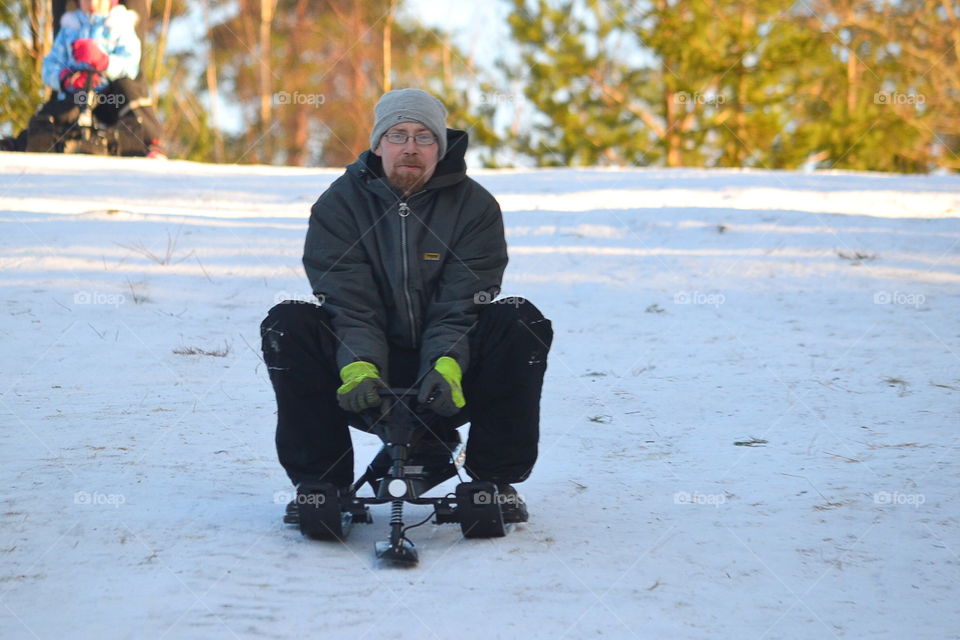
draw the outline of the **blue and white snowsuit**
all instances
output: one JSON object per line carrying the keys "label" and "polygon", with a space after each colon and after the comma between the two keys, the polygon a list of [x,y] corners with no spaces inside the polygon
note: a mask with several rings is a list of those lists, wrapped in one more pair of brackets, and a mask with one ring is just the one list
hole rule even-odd
{"label": "blue and white snowsuit", "polygon": [[45,85],[58,92],[58,99],[64,99],[65,95],[60,84],[60,74],[65,69],[76,71],[91,70],[90,65],[77,61],[72,54],[73,41],[83,38],[91,38],[109,58],[109,64],[106,70],[100,74],[104,79],[95,89],[103,91],[111,81],[124,77],[134,79],[138,76],[141,53],[141,43],[135,32],[137,14],[118,4],[107,15],[98,14],[90,15],[79,9],[62,15],[61,27],[50,52],[44,59],[42,67],[42,77]]}

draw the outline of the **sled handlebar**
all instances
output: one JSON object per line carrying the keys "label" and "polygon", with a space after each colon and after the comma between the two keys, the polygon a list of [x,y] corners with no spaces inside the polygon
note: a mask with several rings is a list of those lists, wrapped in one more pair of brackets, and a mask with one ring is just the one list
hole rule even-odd
{"label": "sled handlebar", "polygon": [[404,398],[415,396],[419,393],[417,388],[398,387],[392,387],[390,388],[382,388],[378,389],[378,392],[381,397]]}

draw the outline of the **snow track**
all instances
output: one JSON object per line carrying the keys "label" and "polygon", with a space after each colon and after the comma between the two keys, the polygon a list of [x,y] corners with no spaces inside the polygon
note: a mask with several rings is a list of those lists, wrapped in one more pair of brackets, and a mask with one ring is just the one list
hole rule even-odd
{"label": "snow track", "polygon": [[[540,461],[530,480],[518,487],[530,505],[532,520],[501,540],[465,540],[453,524],[413,529],[422,565],[411,572],[375,568],[373,543],[386,537],[389,507],[374,508],[374,526],[357,525],[347,545],[311,542],[280,523],[289,487],[273,451],[274,400],[259,354],[258,323],[275,301],[310,296],[299,261],[309,206],[341,171],[231,166],[0,153],[0,637],[7,638],[514,638],[960,638],[958,418],[960,403],[960,178],[706,170],[549,170],[472,172],[503,203],[511,258],[502,295],[528,297],[553,321],[556,335],[544,389]],[[357,472],[379,445],[371,436],[355,433]],[[409,523],[427,515],[410,507]]]}

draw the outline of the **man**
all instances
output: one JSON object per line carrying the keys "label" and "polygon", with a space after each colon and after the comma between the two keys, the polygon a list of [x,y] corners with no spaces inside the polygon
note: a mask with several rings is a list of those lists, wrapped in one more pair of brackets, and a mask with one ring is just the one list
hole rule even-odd
{"label": "man", "polygon": [[54,95],[31,121],[26,143],[28,151],[49,151],[50,135],[44,135],[51,127],[72,125],[78,118],[81,105],[86,101],[88,88],[96,92],[96,104],[88,105],[100,121],[109,126],[118,126],[121,155],[138,155],[159,158],[165,157],[160,144],[160,125],[142,85],[135,81],[139,73],[141,54],[141,42],[136,32],[137,14],[114,0],[80,0],[81,9],[63,14],[58,32],[50,53],[44,59],[42,69],[44,83],[54,91]]}
{"label": "man", "polygon": [[376,409],[381,403],[380,387],[417,387],[418,402],[436,415],[431,435],[411,452],[411,464],[450,465],[450,452],[460,442],[455,427],[471,422],[464,470],[475,480],[495,482],[512,510],[505,518],[524,522],[527,510],[512,485],[528,478],[537,456],[540,393],[552,336],[552,325],[531,302],[516,298],[512,304],[490,303],[498,295],[507,258],[501,210],[493,196],[466,175],[467,132],[446,128],[447,111],[438,99],[416,88],[385,93],[376,106],[371,145],[318,199],[311,211],[303,262],[319,306],[286,302],[273,307],[261,326],[264,357],[278,402],[277,446],[279,459],[293,483],[328,482],[347,488],[353,480],[354,461],[348,425],[362,426],[359,413]]}

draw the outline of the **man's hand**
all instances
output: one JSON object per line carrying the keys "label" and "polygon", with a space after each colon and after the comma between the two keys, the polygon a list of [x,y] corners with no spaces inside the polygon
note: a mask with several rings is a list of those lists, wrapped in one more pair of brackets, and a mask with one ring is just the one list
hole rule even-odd
{"label": "man's hand", "polygon": [[381,378],[377,367],[371,363],[363,361],[357,361],[347,365],[341,369],[340,376],[343,383],[337,390],[338,402],[341,408],[345,410],[358,413],[380,405],[382,401],[377,389],[387,386]]}
{"label": "man's hand", "polygon": [[101,71],[106,70],[109,64],[109,56],[101,50],[95,42],[89,38],[83,38],[73,41],[72,48],[73,57],[79,62],[89,64],[94,70]]}
{"label": "man's hand", "polygon": [[460,367],[456,360],[446,355],[437,359],[433,369],[424,376],[418,397],[418,402],[443,417],[451,417],[466,405],[461,386],[462,372]]}
{"label": "man's hand", "polygon": [[76,71],[69,69],[64,69],[60,74],[60,82],[62,90],[71,93],[87,90],[88,76],[92,76],[90,82],[90,88],[95,88],[102,82],[102,78],[99,74],[85,71]]}

